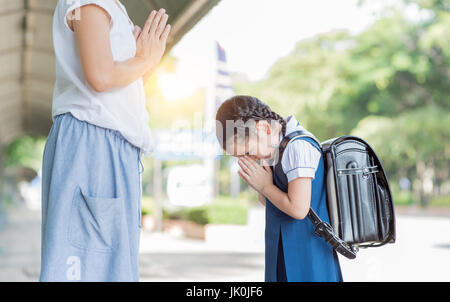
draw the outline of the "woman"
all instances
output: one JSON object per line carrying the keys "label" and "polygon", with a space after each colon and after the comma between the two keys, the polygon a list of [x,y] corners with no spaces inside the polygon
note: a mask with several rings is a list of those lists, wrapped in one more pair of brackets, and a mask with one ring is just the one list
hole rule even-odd
{"label": "woman", "polygon": [[130,20],[124,6],[118,0],[59,0],[54,14],[53,27],[53,38],[56,61],[56,80],[54,89],[52,113],[53,125],[48,136],[43,156],[41,281],[138,281],[138,252],[140,227],[141,177],[141,154],[149,155],[151,151],[151,138],[145,102],[143,78],[148,76],[160,61],[165,49],[170,27],[167,23],[168,16],[163,9],[151,12],[142,30]]}
{"label": "woman", "polygon": [[236,96],[222,103],[216,115],[217,125],[217,136],[221,145],[228,153],[238,157],[241,169],[238,173],[258,194],[260,200],[266,207],[265,254],[265,281],[330,282],[343,281],[337,255],[325,241],[314,234],[314,226],[305,218],[311,206],[323,221],[329,221],[326,200],[323,157],[320,147],[315,141],[309,138],[295,139],[288,144],[280,160],[287,186],[276,176],[268,166],[260,166],[256,161],[271,162],[277,164],[278,147],[284,136],[298,130],[304,130],[293,116],[289,116],[286,120],[257,98],[246,96]]}

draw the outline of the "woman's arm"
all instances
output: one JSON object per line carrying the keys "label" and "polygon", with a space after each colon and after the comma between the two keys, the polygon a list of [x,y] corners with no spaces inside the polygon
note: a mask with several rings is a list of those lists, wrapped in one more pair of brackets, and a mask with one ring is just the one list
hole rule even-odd
{"label": "woman's arm", "polygon": [[242,170],[238,174],[251,186],[261,194],[269,199],[277,208],[296,219],[303,219],[307,216],[310,206],[312,178],[298,178],[288,183],[288,193],[286,194],[274,185],[272,179],[272,172],[269,167],[260,167],[257,162],[248,157],[244,157],[239,160],[239,164]]}
{"label": "woman's arm", "polygon": [[128,60],[121,62],[114,61],[111,49],[109,36],[110,26],[110,17],[106,11],[95,5],[88,5],[80,7],[80,16],[79,20],[73,20],[72,24],[76,39],[83,70],[85,76],[90,85],[99,93],[112,88],[127,86],[139,78],[153,70],[160,61],[165,50],[166,43],[170,30],[170,25],[166,25],[168,16],[162,8],[159,12],[153,11],[149,16],[144,27],[137,36],[135,30],[136,44],[136,56]]}

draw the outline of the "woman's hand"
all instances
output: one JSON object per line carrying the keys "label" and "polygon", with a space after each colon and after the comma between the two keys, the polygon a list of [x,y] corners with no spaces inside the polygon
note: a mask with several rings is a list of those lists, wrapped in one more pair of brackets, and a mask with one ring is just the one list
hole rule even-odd
{"label": "woman's hand", "polygon": [[110,37],[110,17],[106,11],[96,5],[91,4],[80,7],[80,14],[84,17],[77,20],[73,20],[72,25],[75,34],[82,67],[85,78],[93,89],[100,93],[112,88],[120,87],[124,87],[134,82],[152,71],[160,61],[165,50],[167,38],[170,32],[170,25],[166,25],[168,18],[164,10],[160,10],[158,13],[154,12],[150,15],[143,29],[135,28],[134,33],[136,40],[136,45],[137,51],[135,56],[125,61],[115,61],[112,53]]}
{"label": "woman's hand", "polygon": [[136,57],[140,58],[146,62],[149,71],[158,65],[165,51],[166,47],[167,39],[171,30],[171,26],[167,24],[168,16],[163,8],[158,11],[159,12],[153,11],[151,12],[142,30],[137,26],[135,26],[134,33],[136,40]]}
{"label": "woman's hand", "polygon": [[239,159],[238,163],[242,169],[237,172],[253,189],[262,194],[263,190],[267,187],[273,185],[272,172],[270,168],[266,166],[262,167],[254,160],[249,157],[245,156]]}

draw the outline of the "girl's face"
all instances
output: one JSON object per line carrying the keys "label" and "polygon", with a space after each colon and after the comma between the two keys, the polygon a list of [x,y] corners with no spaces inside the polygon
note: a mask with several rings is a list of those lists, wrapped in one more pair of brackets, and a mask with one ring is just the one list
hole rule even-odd
{"label": "girl's face", "polygon": [[245,139],[245,143],[242,139],[241,142],[235,135],[234,142],[227,143],[228,147],[226,151],[230,150],[230,154],[236,157],[248,156],[255,160],[266,160],[272,158],[277,149],[281,127],[278,123],[272,125],[266,121],[257,121],[255,129],[250,129],[250,135]]}

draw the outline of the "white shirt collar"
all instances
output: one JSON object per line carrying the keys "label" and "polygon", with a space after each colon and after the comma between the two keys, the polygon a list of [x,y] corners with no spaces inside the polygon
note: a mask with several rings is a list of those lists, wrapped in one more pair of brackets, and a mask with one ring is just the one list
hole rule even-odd
{"label": "white shirt collar", "polygon": [[[299,130],[306,130],[305,128],[301,126],[295,117],[296,116],[291,115],[286,118],[286,134]],[[283,135],[280,135],[279,143],[281,143],[281,142],[284,137]]]}

